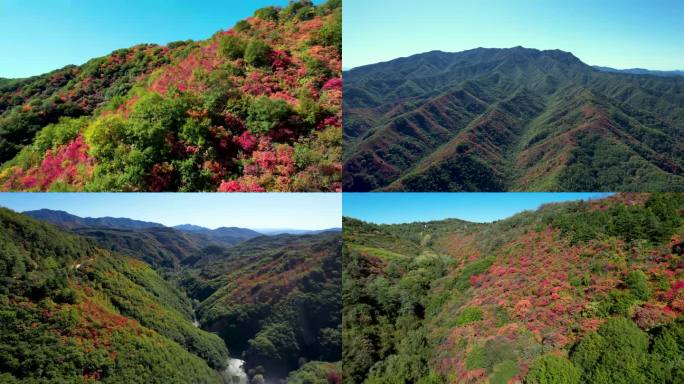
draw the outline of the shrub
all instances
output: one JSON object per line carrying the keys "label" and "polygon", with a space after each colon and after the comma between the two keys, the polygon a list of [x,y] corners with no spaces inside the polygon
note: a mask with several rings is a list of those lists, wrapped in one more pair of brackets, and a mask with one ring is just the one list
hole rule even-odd
{"label": "shrub", "polygon": [[221,38],[219,45],[219,49],[222,54],[229,59],[234,60],[245,57],[246,43],[240,38],[236,36],[232,35],[226,35]]}
{"label": "shrub", "polygon": [[292,111],[291,107],[285,101],[277,99],[271,99],[265,96],[262,96],[253,101],[248,108],[248,116],[246,123],[248,130],[253,134],[264,134],[275,128],[282,123],[291,115]]}
{"label": "shrub", "polygon": [[256,67],[265,66],[270,64],[270,58],[272,51],[271,47],[263,41],[257,39],[253,39],[248,43],[244,52],[244,58],[247,63]]}
{"label": "shrub", "polygon": [[492,375],[490,377],[490,384],[506,384],[519,372],[519,368],[516,362],[512,360],[506,360],[494,366]]}
{"label": "shrub", "polygon": [[599,308],[602,316],[607,316],[612,314],[623,315],[628,315],[632,306],[636,301],[634,296],[630,292],[619,290],[612,290],[608,295],[600,304]]}
{"label": "shrub", "polygon": [[244,20],[242,20],[237,23],[236,24],[233,29],[238,32],[242,32],[247,31],[251,29],[251,26],[248,21]]}
{"label": "shrub", "polygon": [[88,118],[82,118],[76,119],[70,118],[61,118],[58,124],[49,125],[42,129],[37,135],[33,145],[34,149],[40,153],[43,153],[50,149],[54,149],[58,146],[66,144],[74,139],[81,130],[85,128],[88,123]]}
{"label": "shrub", "polygon": [[322,45],[327,46],[335,47],[339,50],[343,49],[342,48],[342,14],[341,10],[337,10],[332,17],[319,31],[316,37],[316,42]]}
{"label": "shrub", "polygon": [[475,307],[467,307],[458,315],[455,321],[455,326],[464,326],[482,320],[482,312],[479,308]]}
{"label": "shrub", "polygon": [[646,275],[640,270],[629,271],[625,281],[630,288],[633,295],[640,300],[646,300],[650,298],[651,294],[651,290],[648,283]]}
{"label": "shrub", "polygon": [[271,6],[263,8],[262,8],[255,11],[254,16],[263,20],[270,21],[278,21],[279,12],[278,8]]}
{"label": "shrub", "polygon": [[99,159],[104,159],[111,160],[115,155],[116,150],[123,140],[125,135],[126,127],[126,122],[120,116],[111,116],[101,118],[92,123],[85,131],[85,139],[90,149],[90,153]]}
{"label": "shrub", "polygon": [[300,92],[299,101],[298,113],[301,117],[304,122],[310,125],[314,125],[321,118],[323,111],[319,103],[311,97],[308,93],[304,92]]}
{"label": "shrub", "polygon": [[333,11],[342,7],[342,0],[329,0],[324,3],[318,6],[317,13],[322,16],[330,13]]}
{"label": "shrub", "polygon": [[548,354],[541,357],[532,363],[525,379],[525,384],[580,384],[581,372],[573,364],[573,363],[564,357],[552,354]]}
{"label": "shrub", "polygon": [[291,1],[289,5],[283,9],[280,13],[280,17],[286,19],[309,20],[315,16],[315,6],[311,0],[299,0],[297,1]]}
{"label": "shrub", "polygon": [[483,273],[492,265],[494,261],[494,256],[483,258],[466,265],[463,269],[458,277],[454,281],[454,288],[460,290],[464,290],[471,287],[470,277],[476,275]]}
{"label": "shrub", "polygon": [[485,350],[478,346],[474,346],[471,350],[466,357],[466,368],[469,370],[474,370],[480,368],[485,368]]}

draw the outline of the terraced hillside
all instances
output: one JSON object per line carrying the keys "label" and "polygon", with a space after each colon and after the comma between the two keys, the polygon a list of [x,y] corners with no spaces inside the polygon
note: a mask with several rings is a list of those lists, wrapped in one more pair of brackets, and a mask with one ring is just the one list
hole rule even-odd
{"label": "terraced hillside", "polygon": [[542,51],[518,47],[509,49],[477,49],[455,53],[436,51],[344,71],[344,189],[348,191],[388,190],[395,191],[684,191],[684,148],[681,143],[684,133],[684,78],[602,72],[585,64],[570,53],[559,51]]}
{"label": "terraced hillside", "polygon": [[257,10],[253,16],[203,41],[178,41],[165,46],[143,45],[121,49],[80,66],[71,66],[28,79],[0,79],[0,190],[47,191],[339,191],[341,181],[341,0],[331,0],[317,7],[309,0],[298,0],[283,8],[269,7]]}
{"label": "terraced hillside", "polygon": [[398,225],[376,225],[349,218],[344,219],[343,278],[343,383],[511,383],[679,383],[684,377],[684,266],[682,236],[684,232],[684,196],[677,194],[618,194],[603,200],[546,205],[535,212],[527,212],[490,224],[476,224],[456,220]]}

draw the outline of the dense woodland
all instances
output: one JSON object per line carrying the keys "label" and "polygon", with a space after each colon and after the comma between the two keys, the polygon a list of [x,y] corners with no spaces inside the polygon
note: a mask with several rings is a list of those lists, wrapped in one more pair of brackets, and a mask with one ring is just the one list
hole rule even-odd
{"label": "dense woodland", "polygon": [[398,225],[375,225],[348,218],[344,219],[343,278],[343,383],[505,383],[518,380],[528,384],[633,383],[681,383],[684,379],[684,270],[682,235],[684,231],[684,196],[677,194],[619,194],[603,200],[546,205],[535,212],[525,212],[493,224],[475,224],[456,220]]}
{"label": "dense woodland", "polygon": [[316,7],[310,0],[298,0],[283,8],[269,7],[257,10],[253,16],[203,41],[180,41],[163,46],[141,45],[116,51],[108,56],[94,59],[81,66],[71,66],[32,78],[0,80],[0,190],[48,191],[338,191],[341,183],[341,0],[333,0]]}

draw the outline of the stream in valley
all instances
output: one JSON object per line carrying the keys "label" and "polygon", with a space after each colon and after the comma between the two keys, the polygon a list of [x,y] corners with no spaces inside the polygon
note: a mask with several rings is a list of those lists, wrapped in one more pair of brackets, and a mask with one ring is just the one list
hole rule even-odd
{"label": "stream in valley", "polygon": [[[229,357],[227,361],[227,365],[226,369],[222,373],[223,377],[227,380],[227,383],[232,384],[248,384],[248,377],[244,369],[245,361],[235,358]],[[192,322],[195,327],[200,328],[200,324],[197,319],[193,309],[193,318]]]}

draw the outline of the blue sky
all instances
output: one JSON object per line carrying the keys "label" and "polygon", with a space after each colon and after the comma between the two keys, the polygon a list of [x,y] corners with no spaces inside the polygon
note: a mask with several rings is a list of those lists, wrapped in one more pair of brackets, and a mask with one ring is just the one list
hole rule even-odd
{"label": "blue sky", "polygon": [[71,64],[81,64],[92,58],[106,55],[114,50],[142,43],[166,44],[173,41],[190,39],[199,40],[208,38],[216,31],[230,28],[239,20],[251,16],[256,9],[271,5],[287,5],[288,0],[117,0],[0,0],[0,77],[10,78],[23,77],[40,74]]}
{"label": "blue sky", "polygon": [[475,222],[489,222],[506,218],[525,210],[533,210],[546,203],[600,198],[611,195],[604,193],[345,193],[343,199],[343,215],[370,222],[381,224],[391,224],[438,220],[449,218],[455,218]]}
{"label": "blue sky", "polygon": [[684,0],[647,1],[643,0],[439,0],[404,1],[383,0],[344,0],[343,56],[345,69],[432,50],[459,51],[480,47],[505,48],[521,45],[529,48],[566,50],[573,53],[587,64],[626,68],[638,67],[661,70],[684,69]]}
{"label": "blue sky", "polygon": [[170,226],[188,223],[213,228],[235,226],[254,229],[326,229],[341,226],[341,193],[318,193],[224,194],[220,193],[200,194],[168,193],[164,194],[144,193],[0,193],[0,205],[18,211],[34,210],[42,208],[65,211],[81,217],[124,217],[139,220],[155,222]]}

